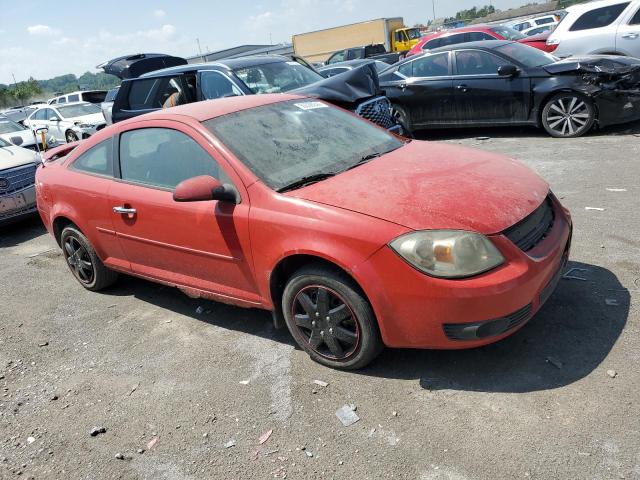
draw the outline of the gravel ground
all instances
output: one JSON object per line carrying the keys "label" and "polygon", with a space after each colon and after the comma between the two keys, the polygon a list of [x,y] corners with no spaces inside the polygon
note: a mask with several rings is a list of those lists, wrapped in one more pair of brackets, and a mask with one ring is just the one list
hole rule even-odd
{"label": "gravel ground", "polygon": [[[515,156],[545,177],[573,215],[575,227],[570,267],[579,279],[563,279],[551,299],[530,323],[517,334],[492,346],[462,352],[387,350],[370,368],[353,374],[334,371],[315,364],[293,344],[286,331],[274,331],[268,313],[190,299],[176,290],[128,277],[101,295],[84,291],[68,271],[55,244],[36,219],[0,230],[0,440],[0,478],[62,479],[345,478],[478,479],[527,478],[640,478],[639,352],[640,228],[640,125],[635,124],[569,140],[556,140],[530,129],[433,132],[423,136]],[[352,403],[360,422],[344,428],[334,412]],[[270,437],[260,445],[261,435],[271,431]],[[94,427],[107,431],[90,436]]]}

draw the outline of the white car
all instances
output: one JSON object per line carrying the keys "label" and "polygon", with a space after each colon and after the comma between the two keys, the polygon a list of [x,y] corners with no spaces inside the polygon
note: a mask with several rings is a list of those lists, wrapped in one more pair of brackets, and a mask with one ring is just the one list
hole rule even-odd
{"label": "white car", "polygon": [[0,138],[0,226],[36,213],[35,174],[40,158],[36,152],[16,146]]}
{"label": "white car", "polygon": [[556,14],[551,15],[546,15],[538,17],[530,18],[523,20],[507,24],[507,25],[516,30],[521,32],[526,35],[525,31],[546,25],[556,25],[561,21],[561,16]]}
{"label": "white car", "polygon": [[25,121],[25,125],[35,132],[39,128],[47,128],[49,135],[53,136],[57,141],[68,143],[87,138],[97,131],[105,127],[106,123],[99,106],[88,102],[79,102],[63,105],[50,105],[47,107],[41,108],[32,113]]}
{"label": "white car", "polygon": [[[6,117],[0,116],[0,138],[14,145],[30,149],[35,151],[42,150],[42,142],[40,134],[35,134],[31,129],[20,124]],[[46,133],[46,138],[45,139],[48,147],[55,146],[57,142],[55,140],[50,134]],[[36,143],[36,137],[37,139],[37,146]]]}
{"label": "white car", "polygon": [[567,14],[547,39],[547,45],[553,48],[554,55],[561,57],[595,54],[613,54],[640,57],[640,0],[600,0],[577,5],[567,8]]}
{"label": "white car", "polygon": [[526,29],[522,30],[521,33],[526,36],[532,36],[537,35],[554,30],[557,24],[546,24],[548,25],[539,26]]}
{"label": "white car", "polygon": [[50,99],[47,103],[50,104],[61,104],[77,102],[87,102],[97,104],[99,104],[104,101],[107,91],[105,90],[86,90],[84,91],[76,91]]}

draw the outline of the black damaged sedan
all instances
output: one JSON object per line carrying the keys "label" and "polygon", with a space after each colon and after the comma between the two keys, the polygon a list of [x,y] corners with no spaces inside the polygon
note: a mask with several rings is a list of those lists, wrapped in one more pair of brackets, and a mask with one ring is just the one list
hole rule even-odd
{"label": "black damaged sedan", "polygon": [[396,119],[410,130],[457,127],[515,125],[533,125],[544,128],[553,137],[575,137],[585,134],[596,124],[601,127],[640,119],[640,59],[628,57],[599,55],[561,60],[549,54],[528,46],[508,41],[484,41],[455,45],[432,50],[421,56],[411,57],[380,74],[380,84],[391,101]]}

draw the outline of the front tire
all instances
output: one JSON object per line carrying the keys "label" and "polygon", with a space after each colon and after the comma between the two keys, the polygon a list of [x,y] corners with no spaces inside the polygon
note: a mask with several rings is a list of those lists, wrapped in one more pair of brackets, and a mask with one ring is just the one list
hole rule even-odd
{"label": "front tire", "polygon": [[78,141],[78,136],[73,131],[69,130],[68,130],[65,135],[66,142],[68,143],[72,143],[76,141]]}
{"label": "front tire", "polygon": [[592,101],[586,97],[574,92],[564,92],[555,95],[548,100],[543,109],[542,116],[542,125],[549,135],[558,138],[573,138],[581,136],[587,133],[592,127],[595,121],[595,109]]}
{"label": "front tire", "polygon": [[118,279],[118,273],[111,270],[104,266],[87,238],[74,226],[69,226],[63,229],[60,242],[65,260],[76,280],[86,289],[92,291],[99,291],[113,284]]}
{"label": "front tire", "polygon": [[355,283],[346,275],[323,266],[308,266],[300,269],[290,278],[283,293],[282,306],[287,327],[300,347],[306,351],[314,361],[332,368],[349,370],[362,368],[371,362],[383,349],[383,345],[374,313],[369,303]]}
{"label": "front tire", "polygon": [[391,108],[392,115],[398,124],[402,127],[403,133],[402,135],[408,138],[413,138],[413,134],[412,127],[408,113],[403,107],[394,104]]}

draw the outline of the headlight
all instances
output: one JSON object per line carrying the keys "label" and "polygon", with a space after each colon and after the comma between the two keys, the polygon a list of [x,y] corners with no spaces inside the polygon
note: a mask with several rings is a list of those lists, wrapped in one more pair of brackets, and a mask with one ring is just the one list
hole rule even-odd
{"label": "headlight", "polygon": [[466,231],[446,230],[434,230],[409,233],[401,236],[392,241],[389,246],[411,265],[429,275],[445,278],[459,278],[472,276],[494,268],[504,262],[504,258],[491,241],[481,234]]}
{"label": "headlight", "polygon": [[88,129],[92,128],[93,126],[94,125],[83,123],[81,123],[77,125],[79,128]]}

